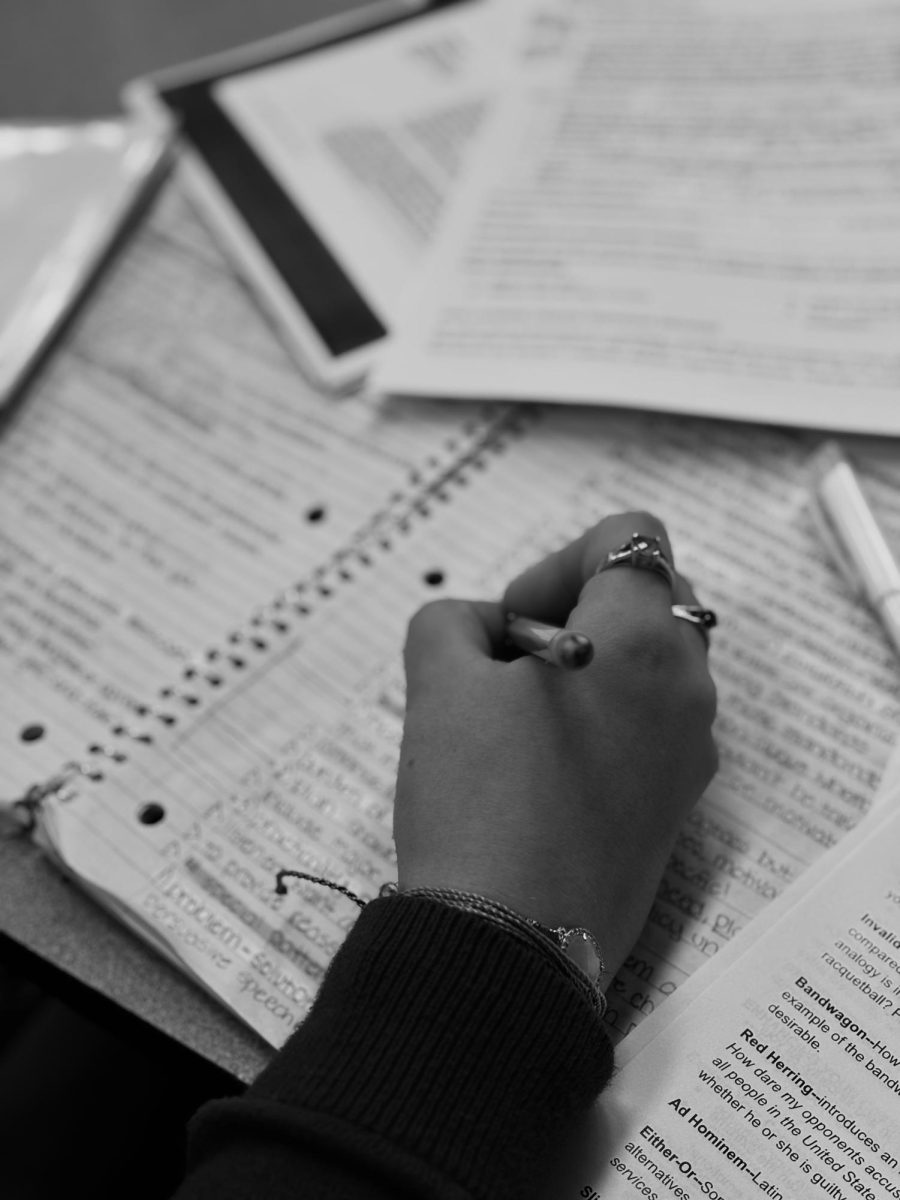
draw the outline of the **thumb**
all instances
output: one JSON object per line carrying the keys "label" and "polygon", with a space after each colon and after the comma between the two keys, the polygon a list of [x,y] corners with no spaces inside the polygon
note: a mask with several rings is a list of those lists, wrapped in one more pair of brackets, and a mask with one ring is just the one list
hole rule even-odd
{"label": "thumb", "polygon": [[407,688],[407,703],[414,702],[420,693],[446,679],[493,659],[505,636],[506,627],[504,609],[500,603],[451,599],[443,599],[428,603],[415,614],[409,623],[404,651],[404,660]]}

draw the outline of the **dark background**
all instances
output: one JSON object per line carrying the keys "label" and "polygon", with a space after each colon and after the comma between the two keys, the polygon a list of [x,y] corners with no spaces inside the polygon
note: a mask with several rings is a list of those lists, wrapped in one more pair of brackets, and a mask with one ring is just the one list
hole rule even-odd
{"label": "dark background", "polygon": [[114,114],[119,108],[118,94],[122,84],[135,76],[289,29],[319,17],[362,5],[354,0],[0,0],[0,119],[99,116]]}

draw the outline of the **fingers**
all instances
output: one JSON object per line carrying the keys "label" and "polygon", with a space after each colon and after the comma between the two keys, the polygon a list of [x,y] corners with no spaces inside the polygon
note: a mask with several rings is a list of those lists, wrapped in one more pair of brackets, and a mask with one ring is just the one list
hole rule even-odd
{"label": "fingers", "polygon": [[505,615],[501,604],[490,602],[444,599],[428,603],[414,615],[409,624],[404,652],[408,700],[414,700],[417,693],[434,682],[452,678],[454,674],[470,670],[472,666],[493,658],[496,648],[502,643],[505,630]]}
{"label": "fingers", "polygon": [[509,585],[502,602],[507,610],[589,634],[598,645],[627,636],[630,629],[647,638],[654,627],[673,640],[683,639],[697,651],[705,649],[708,640],[701,628],[672,615],[672,604],[697,604],[697,599],[689,582],[676,573],[671,581],[662,573],[624,564],[596,573],[609,554],[629,542],[635,534],[658,539],[662,553],[674,567],[674,553],[664,524],[648,512],[624,512],[604,519],[567,546],[526,571]]}
{"label": "fingers", "polygon": [[671,583],[663,574],[623,564],[596,574],[610,553],[629,541],[635,533],[659,539],[661,551],[674,566],[674,556],[667,532],[661,520],[646,512],[628,512],[607,517],[568,545],[527,570],[509,585],[501,603],[454,600],[438,600],[423,607],[410,622],[405,650],[408,698],[415,699],[416,693],[437,681],[452,679],[493,658],[505,641],[507,613],[513,612],[587,634],[598,648],[621,643],[623,638],[646,642],[651,649],[661,641],[674,644],[681,642],[702,659],[707,640],[700,628],[672,616],[672,604],[697,604],[697,599],[689,582],[677,573]]}
{"label": "fingers", "polygon": [[524,572],[508,586],[502,602],[508,610],[563,626],[578,602],[582,589],[609,553],[622,545],[636,532],[660,538],[662,551],[673,563],[672,550],[665,527],[656,517],[644,512],[630,512],[607,517],[561,550],[550,555]]}

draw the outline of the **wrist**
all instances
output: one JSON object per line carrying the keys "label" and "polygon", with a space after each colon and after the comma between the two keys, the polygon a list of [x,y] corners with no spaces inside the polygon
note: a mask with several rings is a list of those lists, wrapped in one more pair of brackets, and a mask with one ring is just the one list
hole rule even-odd
{"label": "wrist", "polygon": [[400,894],[429,900],[472,913],[501,928],[551,961],[590,1002],[601,1019],[606,1011],[606,999],[599,984],[607,968],[599,942],[591,931],[581,926],[545,925],[497,900],[480,894],[452,888],[412,887],[399,891],[397,885],[389,884],[382,889],[382,895]]}

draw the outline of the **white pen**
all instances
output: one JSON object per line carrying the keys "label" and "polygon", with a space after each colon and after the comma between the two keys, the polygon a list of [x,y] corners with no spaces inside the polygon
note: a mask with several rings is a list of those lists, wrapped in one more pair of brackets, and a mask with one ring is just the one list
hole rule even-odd
{"label": "white pen", "polygon": [[900,569],[874,517],[853,470],[839,445],[829,440],[818,451],[813,461],[813,487],[816,512],[832,545],[841,566],[853,585],[862,592],[880,618],[896,650],[900,655]]}

